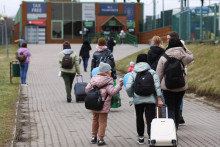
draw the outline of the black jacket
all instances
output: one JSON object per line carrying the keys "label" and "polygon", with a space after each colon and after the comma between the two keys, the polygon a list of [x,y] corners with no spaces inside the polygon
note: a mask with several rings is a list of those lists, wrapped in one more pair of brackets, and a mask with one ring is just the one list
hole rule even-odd
{"label": "black jacket", "polygon": [[108,49],[112,51],[110,52],[113,52],[113,47],[116,45],[113,39],[110,39],[107,44],[108,45]]}
{"label": "black jacket", "polygon": [[98,51],[94,52],[92,59],[91,68],[91,73],[94,67],[95,68],[99,66],[100,62],[104,62],[103,61],[107,56],[112,62],[112,67],[111,65],[112,71],[111,77],[114,79],[117,79],[116,71],[115,66],[114,58],[110,50],[108,49],[103,50],[105,51]]}
{"label": "black jacket", "polygon": [[88,41],[84,41],[80,51],[79,56],[82,56],[82,58],[89,58],[90,57],[89,52],[91,49],[90,43]]}
{"label": "black jacket", "polygon": [[152,69],[156,71],[157,65],[160,58],[165,52],[165,50],[157,46],[151,46],[149,51],[148,52],[148,57],[147,61],[148,59],[148,64],[150,65]]}

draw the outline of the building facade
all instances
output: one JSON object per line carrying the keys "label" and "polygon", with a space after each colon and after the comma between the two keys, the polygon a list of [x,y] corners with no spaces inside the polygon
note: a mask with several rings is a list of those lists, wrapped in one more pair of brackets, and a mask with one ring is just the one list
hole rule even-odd
{"label": "building facade", "polygon": [[65,41],[68,41],[72,43],[83,43],[83,38],[90,34],[100,33],[109,34],[114,33],[118,33],[122,30],[127,31],[133,35],[138,36],[140,28],[140,22],[143,18],[143,3],[87,3],[73,2],[69,0],[58,1],[54,0],[39,2],[22,2],[15,18],[14,31],[13,35],[14,40],[21,38],[24,38],[29,43],[61,43]]}

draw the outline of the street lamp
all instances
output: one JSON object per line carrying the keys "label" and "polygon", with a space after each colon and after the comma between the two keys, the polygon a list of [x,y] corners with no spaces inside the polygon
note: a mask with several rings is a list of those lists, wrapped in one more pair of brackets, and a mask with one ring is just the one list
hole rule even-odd
{"label": "street lamp", "polygon": [[0,19],[2,31],[2,49],[4,46],[4,27],[3,29],[4,24],[3,24],[4,22],[4,18],[2,16]]}
{"label": "street lamp", "polygon": [[9,17],[5,14],[2,15],[2,16],[5,20],[5,35],[6,43],[7,53],[7,57],[9,57],[8,54],[8,44],[7,31],[7,17]]}

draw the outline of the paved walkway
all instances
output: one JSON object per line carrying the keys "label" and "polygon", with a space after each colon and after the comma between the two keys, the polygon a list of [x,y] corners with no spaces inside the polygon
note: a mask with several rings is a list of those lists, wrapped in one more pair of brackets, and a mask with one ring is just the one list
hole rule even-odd
{"label": "paved walkway", "polygon": [[[32,138],[27,142],[19,142],[14,146],[49,147],[85,147],[98,146],[90,144],[91,132],[92,113],[85,109],[84,103],[76,103],[74,100],[74,93],[72,90],[73,99],[72,103],[67,103],[63,79],[57,76],[59,71],[58,58],[58,53],[63,49],[61,44],[56,45],[28,45],[32,54],[31,63],[29,69],[27,82],[29,85],[25,91],[27,91],[27,101],[24,105],[28,106],[31,125],[29,132],[24,132]],[[188,96],[185,96],[183,113],[186,123],[185,125],[179,127],[178,134],[180,147],[211,147],[209,146],[216,147],[220,146],[220,112],[213,107],[199,102]],[[105,140],[108,147],[130,147],[143,146],[136,143],[137,136],[135,118],[134,107],[127,104],[130,100],[127,95],[124,88],[121,92],[122,103],[122,107],[115,109],[111,109],[108,118],[108,127],[107,125]],[[116,60],[120,59],[139,50],[148,47],[145,45],[141,45],[137,48],[127,45],[119,45],[115,47],[114,56]],[[90,80],[89,72],[85,73],[81,72],[84,77],[84,81],[89,82]],[[78,54],[81,45],[72,45],[72,47]],[[91,54],[95,51],[95,45],[92,45],[93,50]],[[91,59],[90,57],[89,63],[91,63]],[[81,69],[83,69],[81,64]]]}

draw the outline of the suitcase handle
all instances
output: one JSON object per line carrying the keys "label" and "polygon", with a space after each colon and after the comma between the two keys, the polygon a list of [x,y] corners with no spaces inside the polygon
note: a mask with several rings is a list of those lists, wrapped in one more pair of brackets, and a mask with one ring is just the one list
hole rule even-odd
{"label": "suitcase handle", "polygon": [[[168,112],[167,105],[165,104],[162,105],[166,107],[166,117],[168,120]],[[159,115],[158,105],[157,106],[157,120]]]}
{"label": "suitcase handle", "polygon": [[[81,75],[80,74],[81,78],[82,84],[83,82],[83,76]],[[80,76],[76,75],[76,78],[78,84],[78,77]]]}

